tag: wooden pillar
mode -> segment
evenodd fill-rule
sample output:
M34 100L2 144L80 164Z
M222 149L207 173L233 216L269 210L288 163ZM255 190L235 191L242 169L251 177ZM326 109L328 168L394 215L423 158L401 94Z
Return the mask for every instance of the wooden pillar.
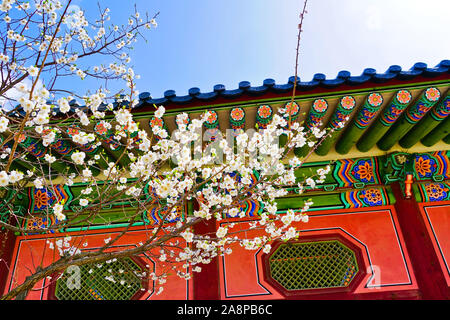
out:
M216 257L212 258L210 263L206 264L197 264L202 268L201 272L193 272L193 300L220 300L219 264L219 259L217 255ZM197 235L206 235L215 236L217 223L215 218L211 218L210 220L203 220L193 226L193 232ZM188 214L191 215L194 211L199 209L198 201L188 202Z
M201 272L193 272L194 291L193 295L195 300L220 300L219 268L219 259L217 255L216 257L212 258L211 262L207 264L198 264L202 268ZM200 222L194 226L194 233L198 235L201 234L205 235L208 234L215 234L216 230L216 219L213 218L207 221L205 220Z
M14 232L4 229L0 231L0 297L5 292L9 270L12 266L12 259L14 248L16 236L15 237Z
M405 200L399 181L392 184L392 190L396 199L395 208L400 226L411 261L415 276L418 284L422 299L429 300L441 300L450 298L450 293L444 276L440 267L439 261L430 238L428 236L427 230L418 205L414 197Z

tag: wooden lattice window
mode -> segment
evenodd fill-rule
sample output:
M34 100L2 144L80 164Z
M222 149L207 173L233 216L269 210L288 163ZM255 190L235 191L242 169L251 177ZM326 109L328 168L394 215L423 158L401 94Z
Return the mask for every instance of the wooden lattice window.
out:
M137 299L147 288L146 282L142 277L144 270L137 259L127 258L120 258L108 263L100 263L81 265L75 274L72 270L64 272L58 279L53 287L51 298L61 300L126 300ZM79 275L79 280L73 278Z
M358 271L358 266L354 252L338 241L325 241L302 243L288 244L284 244L279 247L269 259L271 276L275 280L287 290L298 290L324 288L347 287L350 283Z
M353 291L362 278L365 269L360 248L346 239L336 236L331 236L324 239L316 239L313 237L305 238L300 241L287 243L281 242L274 245L272 251L264 256L265 266L265 279L283 294L289 296L316 294L323 293L347 293Z

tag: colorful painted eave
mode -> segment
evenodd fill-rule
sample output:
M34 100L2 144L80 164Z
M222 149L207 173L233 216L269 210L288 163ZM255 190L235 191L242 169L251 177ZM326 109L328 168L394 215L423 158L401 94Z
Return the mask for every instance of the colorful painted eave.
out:
M320 146L308 157L307 162L317 162L341 159L352 159L384 156L391 153L426 153L449 150L450 140L450 60L444 60L432 69L423 63L416 63L409 71L402 71L399 66L392 66L384 73L378 73L373 69L368 68L359 76L352 76L346 71L341 71L336 79L326 79L323 74L316 74L311 82L298 82L294 106L289 107L292 112L292 120L297 121L309 129L313 126L318 126L323 129L331 129L334 133L321 142ZM205 110L210 110L213 117L205 123L205 138L211 139L231 128L236 135L241 130L261 128L270 123L274 113L290 104L294 80L292 76L287 84L277 84L271 79L265 79L263 86L253 87L246 81L241 82L238 89L227 91L223 85L216 85L213 92L201 94L198 88L190 88L188 96L177 97L172 90L167 91L164 98L152 99L149 93L141 93L139 103L132 111L139 126L150 134L154 125L161 126L168 130L169 136L176 128L175 116L181 111L188 113L190 119L198 118ZM114 162L120 159L120 165L125 165L131 161L125 156L121 156L124 147L113 139L114 132L103 132L101 128L92 125L90 129L97 133L102 142L103 147L84 146L76 145L70 138L71 132L69 128L48 148L30 138L21 142L20 147L29 151L29 164L49 152L60 158L69 157L74 150L81 148L90 158L101 152L105 159L99 166L104 169L107 162ZM163 119L157 121L152 117L156 106L165 104L167 111ZM67 170L75 170L61 163L56 162L51 166L56 175ZM309 148L296 148L295 154L300 157L305 157L309 152ZM72 101L72 109L85 108ZM345 118L349 119L344 128L338 126ZM27 163L17 161L18 166L28 167ZM138 144L139 139L133 136ZM22 116L19 109L18 116Z
M361 75L354 76L348 71L343 70L339 72L336 78L332 79L327 79L325 75L320 73L315 74L312 80L308 81L302 81L298 77L296 90L298 95L318 93L329 93L341 91L347 91L378 87L392 87L405 85L413 83L425 83L433 81L445 80L450 78L450 60L443 60L433 68L429 68L425 63L420 62L416 63L408 70L403 70L399 65L392 65L383 73L378 73L374 68L365 68ZM257 99L264 99L281 97L291 94L296 76L291 76L286 84L278 84L272 79L264 79L262 86L252 86L250 82L246 81L241 81L236 89L226 89L224 85L220 84L216 84L211 92L202 93L199 88L195 87L188 90L188 95L177 96L175 90L168 90L164 92L164 97L158 98L152 98L150 92L142 92L139 96L139 103L135 110L137 113L142 111L138 109L147 109L146 106L153 108L153 104L158 105L163 105L171 109L175 109L187 104L191 106L200 105L205 103L212 104L230 103L232 101L241 101Z

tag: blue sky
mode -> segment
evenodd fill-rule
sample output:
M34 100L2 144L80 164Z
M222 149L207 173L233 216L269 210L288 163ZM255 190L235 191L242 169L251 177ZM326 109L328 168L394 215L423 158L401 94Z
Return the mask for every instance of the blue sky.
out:
M304 0L138 0L134 1L114 0L104 0L99 3L110 8L114 24L125 23L135 3L141 13L148 12L150 16L159 11L158 27L147 33L147 42L139 41L131 55L135 71L142 76L137 85L140 92L149 91L154 98L162 97L165 90L173 89L179 95L186 95L190 87L199 87L203 93L212 91L214 84L224 84L227 89L236 89L240 81L250 81L252 85L261 85L264 79L273 78L279 83L286 83L289 76L294 75L295 49L299 13ZM450 0L309 0L302 38L299 72L301 79L307 81L316 73L323 73L329 78L334 78L340 70L347 70L358 76L367 67L373 68L382 73L391 65L398 65L407 70L416 62L426 62L431 68L444 59L450 59L449 22ZM76 0L75 3L88 12L96 9L96 2L89 0Z

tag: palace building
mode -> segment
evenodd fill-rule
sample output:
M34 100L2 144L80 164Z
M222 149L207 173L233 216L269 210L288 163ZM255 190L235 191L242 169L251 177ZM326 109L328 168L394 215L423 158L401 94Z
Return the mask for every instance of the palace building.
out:
M234 90L219 84L214 86L213 91L205 93L192 87L185 96L179 96L172 90L165 91L163 98L154 98L148 93L140 93L138 106L133 111L140 127L163 126L170 132L176 129L175 115L184 111L193 119L208 109L212 115L205 124L205 131L212 139L228 129L245 130L268 125L279 108L287 106L290 118L303 124L307 130L318 124L334 130L308 157L306 162L296 173L300 179L322 167L331 166L331 171L324 182L299 194L297 188L290 188L288 196L277 199L279 214L301 207L306 199L312 199L308 223L298 223L300 239L289 243L275 242L270 253L246 250L238 245L232 245L233 254L217 257L187 280L169 274L163 292L157 296L152 281L143 282L135 281L125 288L118 283L101 280L85 283L80 290L68 290L64 284L42 280L28 294L27 299L215 299L220 300L253 299L450 299L450 78L450 77L450 60L444 60L433 68L419 62L407 71L395 65L380 73L368 67L358 76L342 70L333 80L317 73L310 81L296 80L295 102L290 104L295 77L282 84L267 78L259 87L242 80ZM7 292L27 277L29 266L36 266L32 252L41 251L44 262L52 259L47 240L58 236L58 232L22 235L3 230L1 235L0 291ZM65 210L77 210L69 202L80 193L81 183L70 186L56 183L53 191L29 187L25 196L13 200L15 213L32 212L31 216L23 221L23 226L37 229L56 223L42 212L56 200L64 199ZM100 247L105 239L121 232L127 222L121 206L106 208L104 217L112 217L116 222L109 225L94 222L86 231L82 222L64 230L64 236L87 238L88 245L85 249ZM158 222L159 213L150 208L115 246L132 246L145 239L147 226ZM244 224L258 216L262 209L257 201L250 200L241 207L247 219L227 219L196 225L195 232L201 234L215 231L221 225L239 221ZM126 258L110 263L111 269L138 272L163 268L163 263L143 255L137 258ZM97 126L95 132L104 137L103 149L110 158L117 161L122 147L112 140L112 132ZM25 138L20 145L28 148L34 157L40 157L43 150L39 144ZM62 155L67 155L75 147L62 140L51 147ZM167 110L162 122L153 118L155 106L163 105ZM307 147L295 149L296 154L304 157L312 151ZM191 205L178 210L187 215L193 210ZM86 147L83 151L92 155L100 150ZM348 117L348 123L341 129L338 124ZM81 273L87 273L92 266L81 267ZM0 213L0 218L7 222L8 215ZM125 164L131 160L124 157L120 161Z

